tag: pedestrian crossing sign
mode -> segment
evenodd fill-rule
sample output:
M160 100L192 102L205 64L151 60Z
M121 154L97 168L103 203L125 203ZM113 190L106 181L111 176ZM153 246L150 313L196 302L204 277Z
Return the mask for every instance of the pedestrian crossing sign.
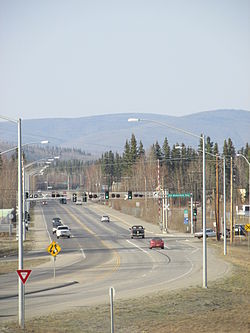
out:
M48 253L55 257L61 250L61 248L54 240L49 246L47 250L48 250Z

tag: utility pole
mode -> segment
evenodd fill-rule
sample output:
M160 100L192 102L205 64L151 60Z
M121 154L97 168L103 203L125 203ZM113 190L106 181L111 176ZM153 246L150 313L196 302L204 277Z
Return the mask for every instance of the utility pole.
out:
M191 192L191 234L193 235L194 234L194 230L193 217L193 195Z
M218 159L218 154L216 154L216 229L217 241L221 240L220 239L220 228L219 211L219 176Z
M228 254L227 253L227 248L226 231L226 166L225 155L223 158L223 192L224 208L224 240L224 255Z
M230 243L233 243L234 238L233 231L233 159L231 156L230 163Z

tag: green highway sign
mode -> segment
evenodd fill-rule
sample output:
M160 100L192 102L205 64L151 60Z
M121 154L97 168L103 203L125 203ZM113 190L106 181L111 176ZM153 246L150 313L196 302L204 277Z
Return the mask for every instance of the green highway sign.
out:
M174 194L170 193L172 194L168 194L168 198L180 198L191 197L191 193L186 193Z

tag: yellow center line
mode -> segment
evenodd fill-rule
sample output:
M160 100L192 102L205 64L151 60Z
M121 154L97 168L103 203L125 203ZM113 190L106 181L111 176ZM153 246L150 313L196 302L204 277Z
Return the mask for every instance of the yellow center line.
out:
M77 217L72 213L71 212L68 208L64 207L63 208L82 228L100 241L104 246L105 247L111 250L114 255L116 259L116 262L113 269L112 268L111 272L104 273L98 276L97 280L101 279L108 275L110 275L116 271L117 271L120 266L120 257L117 251L110 246L110 245L103 241L90 229ZM104 267L105 264L101 264L101 265L96 266L96 268Z

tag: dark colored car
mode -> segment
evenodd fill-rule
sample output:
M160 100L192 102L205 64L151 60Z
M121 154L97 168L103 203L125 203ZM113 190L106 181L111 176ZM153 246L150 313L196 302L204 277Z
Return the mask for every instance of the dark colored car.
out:
M164 249L164 242L161 238L157 237L155 237L151 239L149 248L151 249L154 248L159 248Z
M135 225L130 228L129 229L131 232L131 238L138 237L144 238L145 236L145 230L143 226L139 225Z
M53 234L56 233L57 227L63 225L63 224L60 218L59 217L55 217L55 219L54 217L52 221L53 229Z
M61 204L67 204L67 199L65 198L61 198L60 201Z

